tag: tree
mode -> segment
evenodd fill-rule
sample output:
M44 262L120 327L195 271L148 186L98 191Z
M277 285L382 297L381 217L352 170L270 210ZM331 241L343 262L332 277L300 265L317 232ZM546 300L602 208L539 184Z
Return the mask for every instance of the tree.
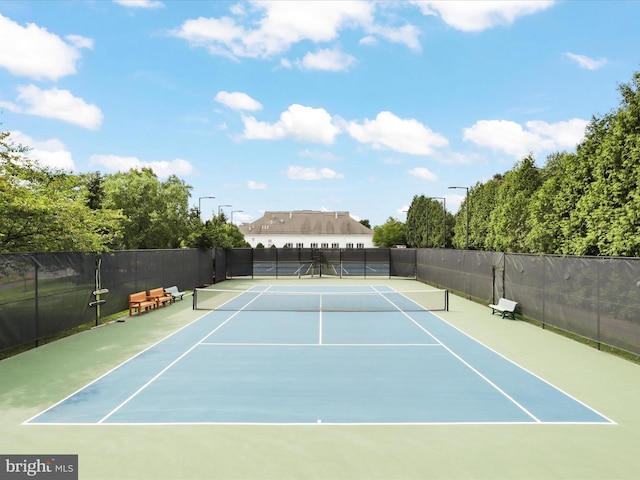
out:
M497 197L497 193L504 179L504 175L496 174L492 179L484 183L478 183L470 189L468 198L469 206L469 249L484 250L488 249L486 242L491 225L491 215L496 205ZM456 215L456 221L454 229L454 246L457 248L466 248L467 210L467 198L465 198L461 205L460 209Z
M486 245L490 250L512 252L528 252L525 240L528 233L527 218L529 211L529 201L541 184L541 176L532 155L529 155L516 164L514 168L505 174L504 180L497 192L496 204L491 213Z
M370 222L368 219L363 219L359 221L359 223L368 228L371 229Z
M543 183L533 195L530 202L527 223L529 232L525 240L528 251L535 253L567 253L570 249L569 244L581 228L575 229L572 225L571 216L578 200L590 181L590 176L579 166L578 157L574 154L563 153L550 155L544 168L541 172Z
M214 248L218 247L227 248L233 248L248 247L251 245L245 239L243 234L235 224L228 223L224 214L222 213L203 223L201 221L198 228L193 229L189 239L188 245L192 247L201 248Z
M102 207L104 199L103 178L99 171L85 175L85 182L87 190L87 206L93 210L98 210Z
M2 212L0 219L0 252L82 251L105 251L115 244L122 230L123 215L117 210L93 209L87 206L89 195L82 177L62 171L44 167L24 156L29 149L13 143L8 132L0 132L0 208Z
M422 248L427 245L426 230L426 219L427 200L424 195L415 195L407 212L405 228L406 240L407 246L414 248Z
M124 229L124 237L121 247L125 249L170 248L178 248L184 246L188 238L193 212L189 212L188 204L190 187L174 175L169 176L166 181L160 182L154 172L147 167L140 170L131 170L125 173L118 173L106 176L103 182L105 207L120 210L129 218Z
M407 213L407 221L405 226L406 242L407 246L416 248L429 247L451 246L451 234L455 220L452 214L445 212L443 204L436 199L427 197L421 195L414 197ZM446 233L446 244L444 237Z
M393 218L389 217L387 221L384 225L375 227L372 241L375 246L388 248L406 244L404 229L404 224Z
M573 227L584 226L584 234L575 236L568 246L571 253L616 256L640 256L640 194L638 187L640 180L640 73L635 73L630 83L619 86L622 99L618 110L599 119L594 118L588 127L585 139L577 150L578 162L581 167L589 172L590 181L577 202L571 217Z

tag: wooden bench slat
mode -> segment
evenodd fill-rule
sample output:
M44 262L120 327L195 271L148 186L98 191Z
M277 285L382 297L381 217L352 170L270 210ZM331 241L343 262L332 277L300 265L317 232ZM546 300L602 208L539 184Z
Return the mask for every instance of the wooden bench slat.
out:
M149 290L149 294L147 295L147 299L156 302L156 308L159 308L161 306L165 306L172 303L172 295L164 291L164 288L161 287L159 288Z
M141 315L143 309L146 311L156 307L156 302L148 300L146 292L142 291L129 295L129 315L131 316L134 310L137 310L137 314Z

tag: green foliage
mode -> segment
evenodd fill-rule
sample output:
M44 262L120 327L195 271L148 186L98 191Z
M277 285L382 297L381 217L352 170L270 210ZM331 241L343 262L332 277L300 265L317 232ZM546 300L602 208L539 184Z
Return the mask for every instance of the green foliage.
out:
M468 245L470 249L474 249L481 250L486 249L486 241L491 223L491 213L495 208L498 190L504 179L503 175L497 174L490 180L485 183L478 182L475 186L469 189L469 194L462 202L460 208L455 216L454 223L452 230L452 245L456 248L462 249L467 247L467 216L468 214L469 232L469 238Z
M578 201L573 216L573 223L579 225L585 224L585 234L580 237L579 241L570 243L572 253L581 253L612 256L638 256L640 252L640 201L638 189L640 180L640 73L635 73L632 83L619 86L622 97L620 109L600 120L592 121L585 140L577 152L582 168L589 171L590 181L586 187L585 192Z
M367 219L363 219L359 221L359 223L368 228L371 229L370 221Z
M79 251L103 251L109 249L118 240L124 218L118 210L93 209L88 206L89 193L81 177L57 170L45 168L23 156L28 150L13 143L8 132L0 132L0 208L2 212L0 219L0 252Z
M621 101L619 109L599 118L594 117L587 128L584 140L574 153L555 153L549 156L544 168L537 168L532 155L525 157L501 178L497 177L470 190L469 200L471 248L517 252L575 255L640 256L640 73L635 73L631 82L620 86ZM464 245L466 206L466 199L456 215L453 244L460 249Z
M541 175L539 170L535 165L535 160L531 154L516 164L513 170L507 172L501 185L497 192L496 203L490 215L490 227L487 233L486 245L491 250L511 252L528 252L525 240L528 233L527 220L529 213L529 201L541 184Z
M190 187L173 174L164 182L159 181L152 169L145 168L141 170L131 170L125 173L118 173L106 176L103 181L104 197L104 207L112 209L121 210L126 216L128 220L124 228L124 234L121 249L176 248L183 246L189 234L190 218L188 204Z
M406 244L404 223L390 217L384 225L375 227L372 241L374 245L379 247L390 248Z
M405 228L407 246L413 248L422 248L426 246L426 218L427 198L423 195L419 196L415 195L407 212Z
M420 195L414 197L407 213L407 220L405 228L407 246L416 248L429 247L442 247L445 243L444 237L446 233L446 246L451 246L452 230L455 222L454 218L449 212L445 212L443 205L439 200Z
M227 223L224 214L220 214L212 219L207 221L203 224L200 222L199 226L194 227L190 236L188 244L190 247L201 248L213 248L217 247L232 248L249 247L250 245L245 240L243 235L235 224Z

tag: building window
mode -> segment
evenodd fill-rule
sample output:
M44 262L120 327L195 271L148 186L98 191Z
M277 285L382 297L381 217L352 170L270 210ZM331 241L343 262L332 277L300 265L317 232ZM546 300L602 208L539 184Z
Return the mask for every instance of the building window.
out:
M289 242L285 243L285 248L293 248L293 244L292 242Z
M347 243L346 246L347 249L353 249L353 243Z
M328 243L322 243L321 246L321 248L328 248Z
M303 243L296 243L296 248L303 248Z
M318 247L318 243L311 243L311 248L317 249Z
M332 243L332 248L339 248L339 243Z
M358 243L357 246L358 249L360 249L364 248L364 243Z

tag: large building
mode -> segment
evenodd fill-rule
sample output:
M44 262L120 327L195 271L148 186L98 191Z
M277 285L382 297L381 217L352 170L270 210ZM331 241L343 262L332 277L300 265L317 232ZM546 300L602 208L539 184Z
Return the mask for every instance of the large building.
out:
M260 244L266 248L276 247L303 248L373 248L373 231L350 217L348 212L332 212L304 210L300 211L278 211L266 212L262 218L250 223L245 223L239 226L240 231L244 234L246 240L253 248Z

